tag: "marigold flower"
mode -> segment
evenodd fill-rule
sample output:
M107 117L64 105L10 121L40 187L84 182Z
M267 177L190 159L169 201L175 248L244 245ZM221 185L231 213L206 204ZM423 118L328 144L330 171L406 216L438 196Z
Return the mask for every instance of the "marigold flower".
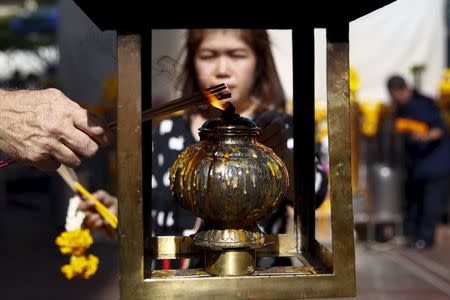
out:
M85 279L89 278L96 273L98 267L99 261L98 257L91 255L87 256L83 255L81 256L71 256L70 263L61 267L61 271L65 276L69 280L75 277L80 277Z
M60 248L61 253L67 255L74 255L78 256L83 254L93 243L93 239L88 229L82 229L78 230L68 231L63 232L56 238L55 242Z

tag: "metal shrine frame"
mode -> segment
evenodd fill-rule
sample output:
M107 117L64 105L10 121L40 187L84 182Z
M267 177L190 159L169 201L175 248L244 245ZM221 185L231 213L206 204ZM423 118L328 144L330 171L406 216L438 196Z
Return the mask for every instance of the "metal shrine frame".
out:
M304 264L304 268L292 268L287 272L275 269L254 275L231 277L211 277L201 272L181 275L175 271L167 273L150 270L151 259L186 257L198 254L189 237L151 236L151 132L149 126L141 124L141 111L150 106L151 28L185 28L187 24L196 28L248 28L244 21L251 12L241 11L231 20L199 20L193 16L182 15L180 8L173 12L173 17L159 23L131 13L140 11L138 1L117 7L120 13L110 18L87 1L75 0L100 28L117 30L117 65L118 69L117 138L119 220L120 264L120 294L122 300L187 298L198 299L281 299L355 296L355 263L353 218L351 184L350 108L349 89L349 53L348 30L349 21L393 1L376 1L370 4L358 4L352 11L342 3L327 9L335 14L332 20L304 23L291 13L282 21L263 21L271 18L262 16L251 28L271 28L274 23L276 28L292 29L294 69L294 140L301 141L294 150L294 160L296 195L295 208L295 229L293 235L284 234L268 236L272 246L257 251L257 255L296 256ZM332 253L315 240L314 173L314 27L325 27L327 31L327 98L330 166ZM319 4L304 11L322 11ZM208 13L199 9L200 16Z

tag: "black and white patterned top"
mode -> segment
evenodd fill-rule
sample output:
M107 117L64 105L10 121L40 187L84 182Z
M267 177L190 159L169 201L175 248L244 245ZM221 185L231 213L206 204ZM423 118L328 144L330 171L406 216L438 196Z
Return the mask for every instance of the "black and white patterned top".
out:
M194 233L195 216L180 206L171 195L169 188L170 184L169 173L172 165L182 150L196 142L185 116L177 116L161 121L158 125L153 127L152 158L152 227L155 235L182 235L187 236ZM328 182L327 177L316 158L316 203L320 203L325 199ZM286 224L284 209L281 205L277 212L271 217L271 222L264 222L264 230L268 233L281 233L284 231L283 224ZM291 150L294 145L292 125L294 120L290 116L286 121L286 126L288 134L287 147ZM285 205L289 202L285 201Z

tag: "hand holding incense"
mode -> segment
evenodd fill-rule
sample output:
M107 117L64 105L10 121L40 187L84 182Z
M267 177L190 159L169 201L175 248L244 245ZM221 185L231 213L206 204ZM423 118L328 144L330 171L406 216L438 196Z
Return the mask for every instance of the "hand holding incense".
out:
M170 114L194 106L198 106L206 104L210 104L216 107L221 107L221 100L231 98L231 92L225 83L221 84L217 85L196 93L190 96L182 97L171 101L167 103L154 108L143 111L141 116L142 122L146 122L158 117ZM8 159L4 160L0 160L0 168L3 168L15 163L15 159ZM115 121L108 124L108 129L115 129L117 126L117 122Z
M63 165L57 169L58 173L67 184L75 193L79 193L86 199L94 203L94 206L97 211L108 223L113 229L117 229L118 221L117 216L112 213L97 199L90 193L80 184L77 176L74 170Z

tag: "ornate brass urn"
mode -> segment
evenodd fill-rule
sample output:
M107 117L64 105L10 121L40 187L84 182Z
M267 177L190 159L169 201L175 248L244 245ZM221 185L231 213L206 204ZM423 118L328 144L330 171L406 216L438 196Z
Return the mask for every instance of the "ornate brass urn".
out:
M286 192L289 180L287 170L281 159L269 148L259 143L256 139L260 129L250 120L234 114L234 110L230 104L220 119L207 120L199 130L200 141L184 150L173 164L170 174L171 193L183 207L204 220L204 226L192 237L196 246L205 248L205 257L206 269L209 273L223 276L249 274L255 271L254 249L264 244L264 235L258 228L256 221L268 216L276 209Z

